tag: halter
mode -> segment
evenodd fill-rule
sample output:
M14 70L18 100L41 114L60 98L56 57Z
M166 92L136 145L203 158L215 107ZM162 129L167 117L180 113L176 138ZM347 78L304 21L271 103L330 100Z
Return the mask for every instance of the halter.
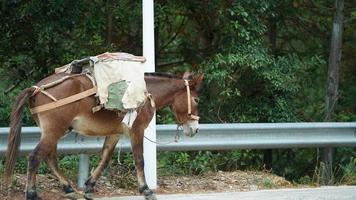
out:
M186 87L187 95L188 111L188 118L191 120L196 120L198 121L200 117L197 115L193 115L191 112L191 94L189 85L189 81L185 79L184 78L184 82Z
M187 95L188 109L188 113L187 113L189 121L190 120L194 120L198 121L200 117L191 113L191 94L189 85L189 81L185 79L184 78L184 83L186 87ZM152 140L145 136L143 137L149 141L158 145L168 145L173 143L177 143L178 142L180 138L179 131L180 127L182 127L182 124L177 124L176 132L175 136L174 141L172 141L165 143L160 143Z

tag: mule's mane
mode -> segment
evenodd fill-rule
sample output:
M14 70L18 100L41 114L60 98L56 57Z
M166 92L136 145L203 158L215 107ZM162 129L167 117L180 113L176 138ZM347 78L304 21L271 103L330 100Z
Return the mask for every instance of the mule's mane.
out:
M145 76L152 77L156 77L169 78L182 79L182 78L176 75L169 73L156 72L148 73L146 71Z

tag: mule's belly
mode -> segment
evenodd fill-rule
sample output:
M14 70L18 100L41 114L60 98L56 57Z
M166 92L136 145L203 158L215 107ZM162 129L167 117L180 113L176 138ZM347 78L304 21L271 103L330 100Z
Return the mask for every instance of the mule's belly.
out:
M103 136L119 134L123 134L125 129L125 128L121 122L123 118L119 118L116 114L112 114L108 112L104 113L99 111L98 113L80 116L75 117L73 120L71 125L74 130L80 134L84 135L93 136Z

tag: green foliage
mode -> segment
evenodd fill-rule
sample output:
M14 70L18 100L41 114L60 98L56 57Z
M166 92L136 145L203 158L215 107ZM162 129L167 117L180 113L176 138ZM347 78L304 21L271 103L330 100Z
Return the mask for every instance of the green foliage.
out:
M62 170L65 176L71 179L75 179L77 176L78 172L79 160L79 156L77 155L69 155L67 156L60 156L58 159L59 168Z
M135 169L135 165L133 155L132 153L124 153L120 154L120 163L125 166L127 166L125 167L131 170L131 171ZM114 155L114 166L117 162L118 158L117 159L117 155L118 154Z
M0 93L0 114L1 118L0 119L0 126L4 126L2 127L8 126L9 122L9 121L11 110L10 106L7 104L9 104L7 99L3 93Z
M21 185L21 184L18 179L12 179L12 181L10 185L11 189L12 188L20 187Z
M4 161L1 157L0 160L0 177L1 179L4 173L5 166L4 165Z
M251 170L258 169L262 169L263 166L262 161L262 156L261 151L257 150L236 150L232 151L228 151L220 154L220 157L221 155L223 161L220 165L220 169L223 170L227 170L231 171L236 170L241 170L246 169Z
M190 161L188 166L189 166L190 171L194 174L200 174L205 173L209 171L217 171L217 165L218 157L211 152L209 151L199 151L198 153L193 160Z
M38 169L38 173L43 174L51 173L51 171L49 167L48 167L46 163L42 162L39 167Z
M318 164L317 160L317 152L313 149L292 149L288 150L278 150L274 153L273 164L273 172L284 177L289 180L298 181L299 178L307 175L313 178L315 168Z
M166 152L158 154L158 166L160 174L174 174L178 175L185 174L194 174L194 175L220 171L229 171L247 169L251 170L254 169L262 169L261 155L259 151L245 150L236 150L234 151L209 151L187 152Z
M94 168L99 164L100 160L100 156L96 155L90 155L89 160L89 169L93 169Z
M17 160L14 171L18 173L26 174L27 170L27 158L25 157L19 157Z
M313 183L314 183L312 178L307 175L303 176L302 177L298 179L297 183L307 185L313 185Z
M162 109L157 111L156 116L157 124L172 124L176 123L175 120L175 118L171 110L169 109L171 108L164 108Z
M167 72L183 72L187 70L198 71L205 74L205 85L200 95L200 110L201 122L279 122L322 121L324 117L325 88L330 34L332 22L332 1L302 1L296 0L276 1L258 0L224 1L218 0L204 1L172 0L170 1L155 1L156 59L156 71ZM76 59L109 51L121 51L142 55L141 1L122 0L118 1L74 1L60 0L46 1L34 0L32 1L2 1L0 11L0 90L5 91L14 84L16 88L7 94L0 92L0 126L8 126L12 103L20 91L51 73L55 67L59 67ZM190 174L198 174L217 170L262 169L262 151L254 150L219 152L214 151L165 153L159 153L159 165L161 173ZM345 18L338 104L333 117L334 121L356 121L356 97L354 57L356 53L355 43L356 17L354 1L346 1L345 6ZM273 171L297 182L305 183L315 179L314 175L319 161L318 152L314 149L274 150ZM339 166L337 179L353 183L353 176L352 172L356 149L338 147L335 158ZM71 178L76 176L78 156L61 157L59 159L60 166ZM175 123L174 117L168 108L157 112L157 123ZM26 158L20 158L16 166L16 172L25 173L27 165ZM133 162L131 154L122 154L120 160L132 170ZM23 125L34 125L31 115L26 110ZM92 168L98 164L99 156L91 156ZM40 168L41 173L48 173L44 164Z
M345 184L355 185L356 183L356 158L352 157L351 156L349 163L348 163L344 166L340 166L343 171L343 175L341 179L341 182Z
M188 153L184 152L171 153L169 152L165 152L161 153L158 153L157 157L159 158L158 161L158 173L162 174L166 174L168 170L168 174L184 174L188 172L189 174L189 170L187 167L189 161L189 157Z
M270 189L275 187L275 185L271 179L269 178L265 178L263 181L263 185L265 188L269 188Z

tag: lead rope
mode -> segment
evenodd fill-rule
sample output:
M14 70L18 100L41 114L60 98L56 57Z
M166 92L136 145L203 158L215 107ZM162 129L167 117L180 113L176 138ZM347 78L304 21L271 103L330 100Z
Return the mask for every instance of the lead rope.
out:
M180 137L179 133L179 129L181 126L182 125L177 125L176 134L174 140L174 141L164 143L160 143L152 140L145 136L144 137L144 138L153 143L157 145L161 145L165 146L170 144L177 143L179 141ZM122 165L120 158L122 146L121 140L119 140L118 154L117 152L118 156L117 161L119 165Z
M162 145L167 145L175 143L178 143L180 139L179 130L180 126L181 128L182 126L178 124L177 126L176 133L174 139L174 141L166 142L167 143L162 143L154 141L149 138L145 136L143 137L146 139L151 142L155 144Z

